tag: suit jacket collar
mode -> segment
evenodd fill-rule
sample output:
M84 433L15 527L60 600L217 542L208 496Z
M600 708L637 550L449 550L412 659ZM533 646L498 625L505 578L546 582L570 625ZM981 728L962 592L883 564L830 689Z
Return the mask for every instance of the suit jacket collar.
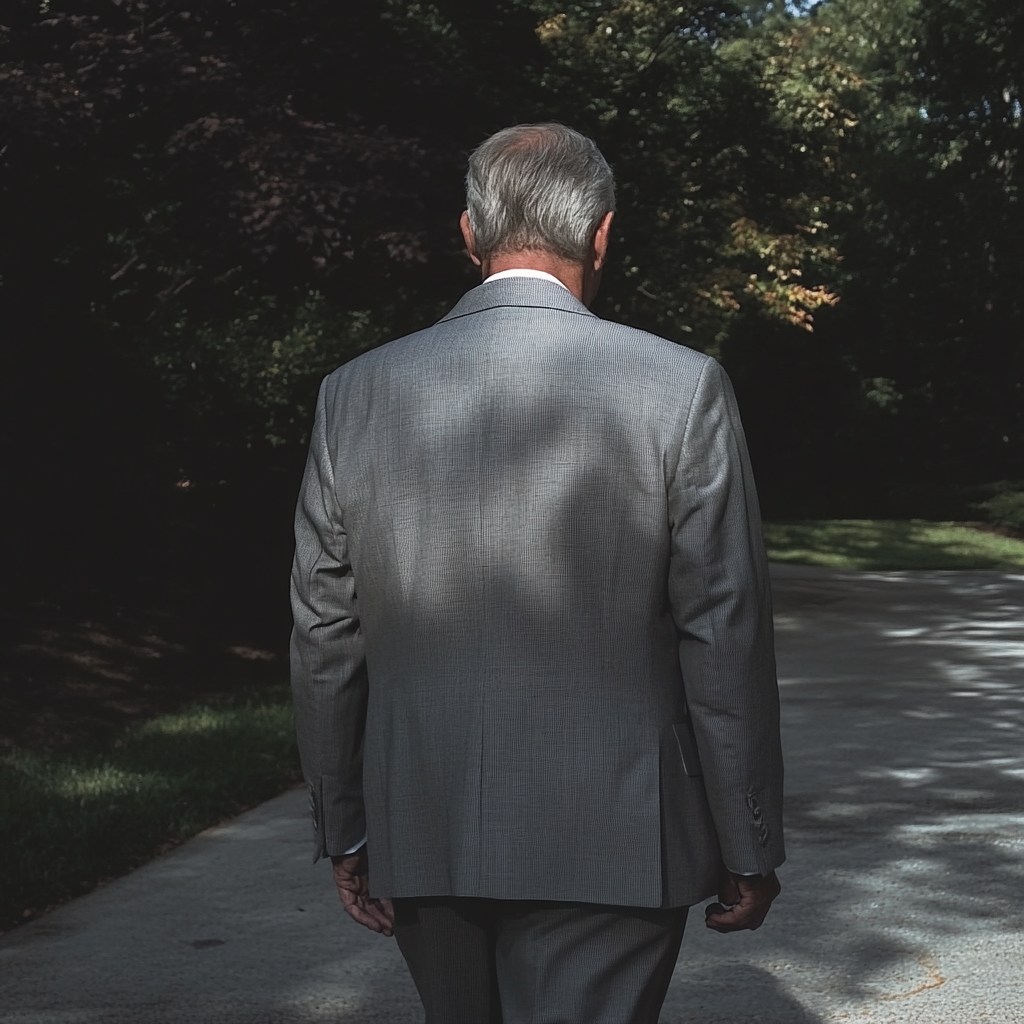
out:
M492 282L485 282L469 291L440 322L441 323L499 307L516 307L552 309L591 317L595 315L569 291L561 286L541 279L526 277L511 277Z

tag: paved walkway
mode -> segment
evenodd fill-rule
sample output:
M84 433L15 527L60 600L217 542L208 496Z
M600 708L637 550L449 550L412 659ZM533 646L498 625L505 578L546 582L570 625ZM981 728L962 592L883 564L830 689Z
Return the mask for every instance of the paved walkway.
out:
M694 918L662 1018L663 1024L817 1024L834 1021L1021 1024L1024 1011L1024 577L990 572L833 573L810 568L774 568L788 779L789 860L781 872L784 894L760 932L726 936L710 933ZM299 1024L421 1021L421 1011L394 943L359 929L339 910L325 865L310 866L304 792L291 791L0 940L0 1018L7 1024Z

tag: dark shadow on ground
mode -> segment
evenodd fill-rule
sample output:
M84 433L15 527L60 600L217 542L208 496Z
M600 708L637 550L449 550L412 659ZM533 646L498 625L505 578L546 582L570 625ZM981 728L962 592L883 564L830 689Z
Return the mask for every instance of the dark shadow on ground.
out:
M287 593L292 544L291 519L295 488L288 482L259 476L193 492L137 496L133 517L103 525L87 517L76 523L82 534L61 541L72 546L64 553L45 544L46 523L22 535L23 545L6 538L0 682L0 747L42 748L109 736L120 728L207 696L287 681L286 652L290 622Z
M749 963L708 965L692 970L682 967L677 972L670 996L660 1017L660 1024L821 1024L821 1017L806 1008L781 985L778 976L770 971Z

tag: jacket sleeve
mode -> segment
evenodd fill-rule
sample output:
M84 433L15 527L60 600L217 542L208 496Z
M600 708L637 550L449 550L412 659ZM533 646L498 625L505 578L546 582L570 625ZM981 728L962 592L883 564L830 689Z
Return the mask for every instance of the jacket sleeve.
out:
M669 594L674 620L680 635L679 654L687 703L703 773L703 780L726 868L735 872L768 874L785 860L782 830L782 792L783 774L770 588L758 503L736 402L728 376L714 360L706 361L683 428L678 464L671 467L668 489L671 542Z
M367 698L367 678L363 637L359 622L356 590L346 533L335 487L334 469L329 451L325 382L320 391L308 458L295 515L295 553L291 578L291 602L294 622L290 647L291 678L300 755L304 776L309 788L315 836L314 858L345 853L366 836L362 786L363 747Z

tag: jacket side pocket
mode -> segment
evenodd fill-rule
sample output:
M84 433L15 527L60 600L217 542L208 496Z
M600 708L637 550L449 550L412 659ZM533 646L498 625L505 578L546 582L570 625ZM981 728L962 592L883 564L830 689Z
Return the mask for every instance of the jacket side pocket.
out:
M702 769L692 728L688 721L672 725L685 773L688 777L697 778L702 777Z

